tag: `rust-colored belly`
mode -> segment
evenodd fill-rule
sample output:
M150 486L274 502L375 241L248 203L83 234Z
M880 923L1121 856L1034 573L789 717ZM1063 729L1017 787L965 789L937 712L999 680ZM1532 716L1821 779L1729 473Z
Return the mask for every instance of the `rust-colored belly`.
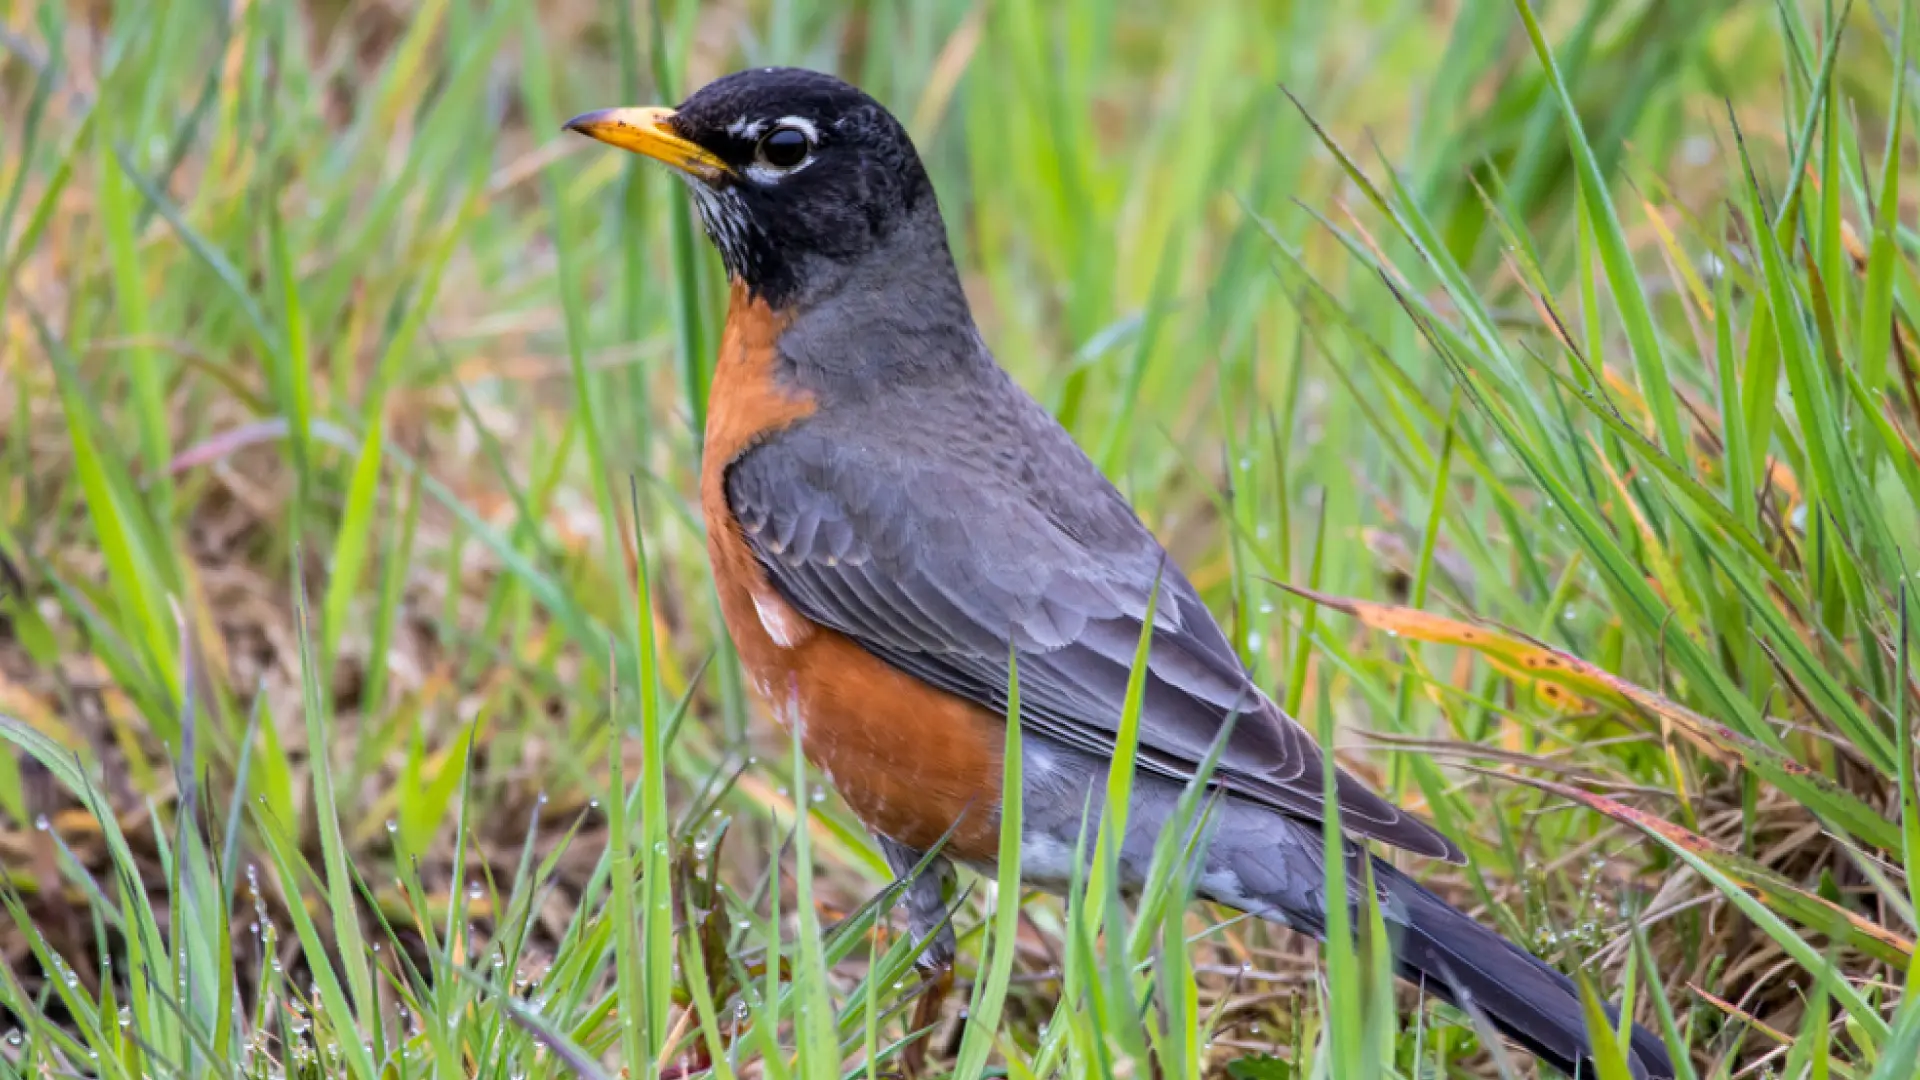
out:
M747 546L724 495L726 467L766 434L802 420L814 411L814 401L785 391L773 379L774 347L783 324L777 315L735 287L710 398L701 486L708 547L725 621L755 693L784 725L799 725L804 752L868 827L902 844L925 850L960 822L945 851L958 858L986 863L995 857L1004 726L1001 717L896 670L840 633L810 622L780 597Z

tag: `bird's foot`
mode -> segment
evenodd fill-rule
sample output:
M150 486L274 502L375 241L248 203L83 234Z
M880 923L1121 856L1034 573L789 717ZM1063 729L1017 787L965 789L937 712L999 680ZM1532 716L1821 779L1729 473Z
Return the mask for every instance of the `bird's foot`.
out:
M900 1061L902 1071L907 1080L919 1080L924 1077L927 1055L933 1040L933 1027L939 1022L942 1005L952 989L954 979L952 965L948 963L922 972L922 984L909 1024L909 1036L911 1040L903 1051Z

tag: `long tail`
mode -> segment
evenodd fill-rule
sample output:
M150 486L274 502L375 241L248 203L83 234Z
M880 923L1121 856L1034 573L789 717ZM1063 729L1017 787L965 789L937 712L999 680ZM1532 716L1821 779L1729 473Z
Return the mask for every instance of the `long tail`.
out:
M1456 909L1386 863L1374 859L1375 878L1405 915L1396 957L1400 975L1455 1005L1480 1012L1499 1030L1566 1075L1596 1076L1578 989L1570 979ZM1634 1076L1647 1080L1670 1080L1675 1074L1667 1049L1652 1033L1635 1023L1631 1030L1628 1057ZM1617 1024L1617 1011L1608 1007L1609 1021Z

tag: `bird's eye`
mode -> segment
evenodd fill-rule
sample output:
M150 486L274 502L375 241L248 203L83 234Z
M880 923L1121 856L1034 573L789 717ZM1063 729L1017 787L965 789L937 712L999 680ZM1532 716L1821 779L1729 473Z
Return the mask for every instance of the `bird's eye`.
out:
M757 155L762 162L779 169L793 169L805 162L813 149L813 141L807 133L796 126L784 125L775 128L762 137L757 148Z

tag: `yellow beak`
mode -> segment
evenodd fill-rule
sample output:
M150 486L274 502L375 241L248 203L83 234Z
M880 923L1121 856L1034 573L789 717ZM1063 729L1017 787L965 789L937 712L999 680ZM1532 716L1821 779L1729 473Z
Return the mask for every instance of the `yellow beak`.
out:
M599 110L578 116L565 123L566 128L608 144L652 158L703 180L713 180L732 173L727 164L712 152L677 134L670 125L675 110L658 107L629 107Z

